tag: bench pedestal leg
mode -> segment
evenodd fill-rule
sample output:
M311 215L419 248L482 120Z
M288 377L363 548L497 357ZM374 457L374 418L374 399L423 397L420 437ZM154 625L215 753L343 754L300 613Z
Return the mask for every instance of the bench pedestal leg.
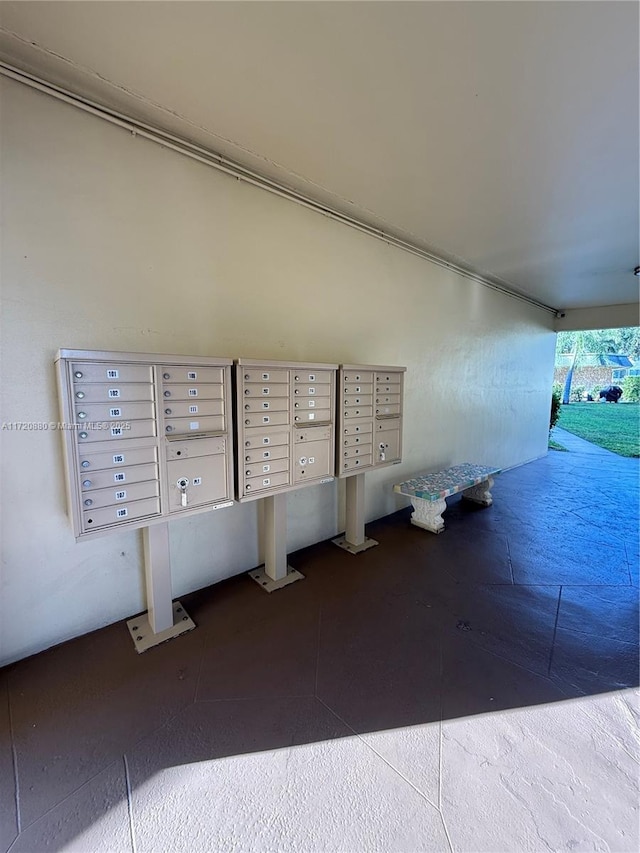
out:
M411 500L414 510L411 517L411 523L434 533L440 533L445 527L442 517L442 513L446 510L446 502L443 498L433 501L429 501L413 497Z
M494 479L490 478L488 480L467 489L463 491L463 498L474 502L484 506L489 506L493 503L490 490L494 483Z

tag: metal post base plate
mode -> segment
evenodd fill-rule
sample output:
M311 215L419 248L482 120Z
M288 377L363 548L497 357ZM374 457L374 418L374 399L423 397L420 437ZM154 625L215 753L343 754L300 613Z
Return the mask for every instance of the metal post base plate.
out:
M147 612L127 621L127 626L133 640L136 651L140 654L151 648L195 629L196 625L184 610L180 602L176 601L172 603L174 623L172 627L158 633L154 633L149 621Z
M358 554L378 545L380 543L376 540L366 538L363 543L356 545L348 541L344 535L331 540L334 544L352 554Z
M279 580L274 580L265 573L264 567L260 567L247 573L249 577L253 579L266 592L270 593L304 578L304 576L298 571L287 565L287 575L283 578Z

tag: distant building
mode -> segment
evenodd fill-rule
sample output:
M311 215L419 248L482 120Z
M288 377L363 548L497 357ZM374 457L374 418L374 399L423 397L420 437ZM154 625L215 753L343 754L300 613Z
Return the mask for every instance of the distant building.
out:
M640 367L636 367L627 355L583 353L579 355L572 381L572 388L583 386L588 395L595 389L599 389L611 385L620 385L627 375L636 376L640 375ZM556 354L554 373L554 383L564 386L567 374L573 357L571 353Z

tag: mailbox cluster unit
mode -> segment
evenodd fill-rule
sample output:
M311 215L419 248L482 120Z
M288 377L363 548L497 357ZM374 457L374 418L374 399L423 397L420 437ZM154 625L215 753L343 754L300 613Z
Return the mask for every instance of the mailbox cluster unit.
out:
M403 393L404 368L367 365L342 365L339 370L340 410L339 432L341 445L338 457L338 475L342 477L352 475L361 471L399 462L401 458Z
M234 493L231 418L231 360L91 351L61 350L57 359L62 421L75 428L64 429L69 506L76 539L126 526L140 527L178 515L185 515L231 505Z
M232 359L62 349L56 360L65 453L69 511L76 539L81 540L125 528L143 528L148 614L128 622L138 652L195 627L177 602L172 605L168 529L168 520L230 506L236 501L265 500L264 532L265 570L249 573L269 592L302 576L286 565L286 492L306 485L330 482L337 476L347 478L347 535L338 544L355 553L377 543L364 539L364 471L401 461L403 368L374 366L237 360L234 375ZM235 397L235 433L232 415Z

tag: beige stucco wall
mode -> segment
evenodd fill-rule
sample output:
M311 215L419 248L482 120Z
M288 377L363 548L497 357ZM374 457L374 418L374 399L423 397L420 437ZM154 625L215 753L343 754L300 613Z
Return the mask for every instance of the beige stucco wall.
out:
M390 487L408 475L465 460L511 467L545 454L555 339L550 315L150 143L9 81L2 83L2 421L46 422L58 419L53 360L58 347L407 365L404 463L367 476L367 518L379 517L406 504ZM2 572L0 664L144 609L140 532L121 533L76 545L66 516L60 436L52 431L0 431L2 443ZM174 593L178 595L254 567L258 563L255 503L171 523ZM301 489L289 503L289 550L326 538L342 529L344 483Z

